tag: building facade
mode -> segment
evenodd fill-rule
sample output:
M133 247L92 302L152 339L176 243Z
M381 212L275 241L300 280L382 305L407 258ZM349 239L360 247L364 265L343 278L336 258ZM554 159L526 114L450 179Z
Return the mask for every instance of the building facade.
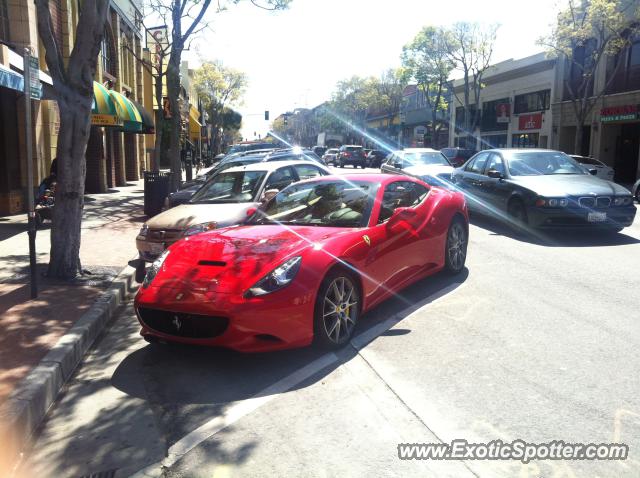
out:
M605 58L599 65L596 71L592 94L597 97L602 90L606 93L597 101L583 126L583 140L577 153L597 158L614 168L616 181L624 184L633 183L640 175L640 35L630 39L630 44L613 57ZM552 144L554 148L573 153L577 126L576 117L567 90L562 97L552 104L554 123L557 133ZM571 69L568 62L561 62L558 74L564 83L571 81Z
M546 148L551 146L553 133L551 105L560 91L556 71L556 60L547 58L544 52L517 60L512 59L490 66L483 79L484 86L480 93L480 105L472 105L471 111L480 108L479 123L472 131L464 131L464 109L461 102L463 95L462 80L456 80L454 84L455 94L451 104L451 123L456 126L450 129L449 145L480 150L496 147L533 148Z
M448 120L447 115L439 114L438 120L442 121L438 133L434 135L432 129L428 127L433 121L433 113L425 94L417 85L407 85L403 92L403 99L400 108L399 116L400 122L400 132L398 140L401 145L405 147L431 147L439 149L447 146L449 138ZM451 101L447 96L446 101Z

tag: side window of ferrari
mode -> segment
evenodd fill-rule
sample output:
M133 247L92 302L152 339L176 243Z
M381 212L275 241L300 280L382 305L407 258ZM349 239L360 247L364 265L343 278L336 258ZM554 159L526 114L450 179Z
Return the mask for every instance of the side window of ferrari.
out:
M402 181L398 181L387 185L384 191L382 201L378 222L378 223L382 223L388 220L396 209L400 207L410 207L416 204L416 184L412 182Z

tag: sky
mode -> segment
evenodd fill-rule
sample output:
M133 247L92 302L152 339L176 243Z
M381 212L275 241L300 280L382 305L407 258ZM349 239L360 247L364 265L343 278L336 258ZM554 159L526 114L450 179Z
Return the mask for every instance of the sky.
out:
M234 108L244 115L242 132L245 139L254 139L254 132L264 137L269 128L269 122L264 120L264 111L269 110L271 121L280 114L298 107L313 107L329 99L338 81L355 75L378 76L387 69L400 66L401 47L409 42L421 28L428 25L445 26L457 21L467 21L499 25L495 42L494 63L511 58L517 59L542 51L535 41L549 31L561 0L449 0L443 1L421 0L293 0L288 10L277 12L264 11L245 0L223 12L209 15L210 29L201 32L184 56L194 66L203 60L220 59L225 65L244 71L248 78L248 87L242 104Z

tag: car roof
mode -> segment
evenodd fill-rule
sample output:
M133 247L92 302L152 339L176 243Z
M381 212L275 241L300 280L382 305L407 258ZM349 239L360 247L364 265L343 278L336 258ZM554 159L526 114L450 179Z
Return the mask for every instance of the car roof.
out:
M481 151L479 152L516 152L525 153L542 152L546 152L561 153L561 151L549 149L539 148L494 148Z
M378 173L352 173L348 174L334 174L326 176L311 178L304 181L305 182L320 181L343 180L347 182L360 181L375 183L380 183L383 185L400 180L408 180L414 182L422 182L417 178L405 175Z
M400 151L409 152L439 152L441 151L430 148L404 148L404 149Z
M291 149L287 149L289 150L277 151L273 152L265 156L265 161L272 158L276 158L284 156L291 156L310 155L316 153L311 150L307 149L297 150Z
M364 147L360 145L356 145L346 144L348 145L343 145L340 147L355 147L362 148Z
M224 173L242 171L262 171L271 172L282 167L300 165L313 165L329 172L327 168L316 162L313 162L301 160L293 160L291 161L280 161L268 162L260 161L246 165L233 167L225 170Z

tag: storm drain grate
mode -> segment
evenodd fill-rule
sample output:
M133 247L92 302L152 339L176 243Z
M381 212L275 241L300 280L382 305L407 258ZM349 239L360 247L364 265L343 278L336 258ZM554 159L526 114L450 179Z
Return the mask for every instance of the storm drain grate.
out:
M108 470L81 476L80 478L114 478L116 473L117 469L112 469L114 470Z

